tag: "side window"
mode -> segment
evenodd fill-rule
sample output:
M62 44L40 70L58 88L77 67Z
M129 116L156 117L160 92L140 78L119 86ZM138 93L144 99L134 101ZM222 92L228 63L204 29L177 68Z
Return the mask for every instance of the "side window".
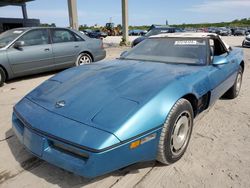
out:
M48 31L45 29L36 29L38 30L34 30L30 31L22 36L18 41L24 41L24 46L30 46L39 45L48 44L49 42Z
M73 34L69 31L64 29L54 29L56 30L52 30L52 39L54 43L72 42L76 41L76 39Z
M212 46L210 41L211 52L212 51L213 51L213 55L215 56L219 56L225 54L227 52L223 45L222 44L218 39L213 39Z
M84 41L84 39L83 39L79 36L76 34L74 34L76 39L76 41Z

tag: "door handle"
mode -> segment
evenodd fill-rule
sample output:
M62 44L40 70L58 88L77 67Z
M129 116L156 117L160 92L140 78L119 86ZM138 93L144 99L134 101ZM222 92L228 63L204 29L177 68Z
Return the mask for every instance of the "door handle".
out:
M50 49L49 48L45 48L44 51L50 51Z
M80 46L77 45L73 47L77 48Z

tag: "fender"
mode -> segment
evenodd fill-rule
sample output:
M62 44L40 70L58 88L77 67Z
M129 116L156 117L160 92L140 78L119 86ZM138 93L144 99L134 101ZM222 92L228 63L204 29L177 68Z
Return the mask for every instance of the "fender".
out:
M7 74L7 79L10 79L15 77L13 72L9 63L9 61L7 57L7 53L6 50L0 50L0 66L3 67L4 71L5 70Z

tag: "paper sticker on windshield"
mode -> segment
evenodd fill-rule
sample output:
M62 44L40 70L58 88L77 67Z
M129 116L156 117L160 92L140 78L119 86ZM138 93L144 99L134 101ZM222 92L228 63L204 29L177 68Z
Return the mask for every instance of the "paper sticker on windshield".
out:
M17 30L12 33L17 34L19 34L23 32L24 31Z
M175 41L175 45L196 45L197 43L197 41L193 40L187 40L185 41Z
M181 41L175 41L175 44L173 45L205 45L205 41L199 41L201 42L194 40L183 40Z

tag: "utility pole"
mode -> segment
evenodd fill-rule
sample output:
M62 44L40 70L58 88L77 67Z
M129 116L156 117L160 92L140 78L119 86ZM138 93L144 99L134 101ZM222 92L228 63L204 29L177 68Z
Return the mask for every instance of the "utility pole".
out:
M78 22L77 9L77 5L76 0L68 0L68 5L69 17L70 27L77 30L79 29L78 26Z
M128 0L122 0L122 30L123 36L121 44L126 45L130 44L129 43L128 36Z

